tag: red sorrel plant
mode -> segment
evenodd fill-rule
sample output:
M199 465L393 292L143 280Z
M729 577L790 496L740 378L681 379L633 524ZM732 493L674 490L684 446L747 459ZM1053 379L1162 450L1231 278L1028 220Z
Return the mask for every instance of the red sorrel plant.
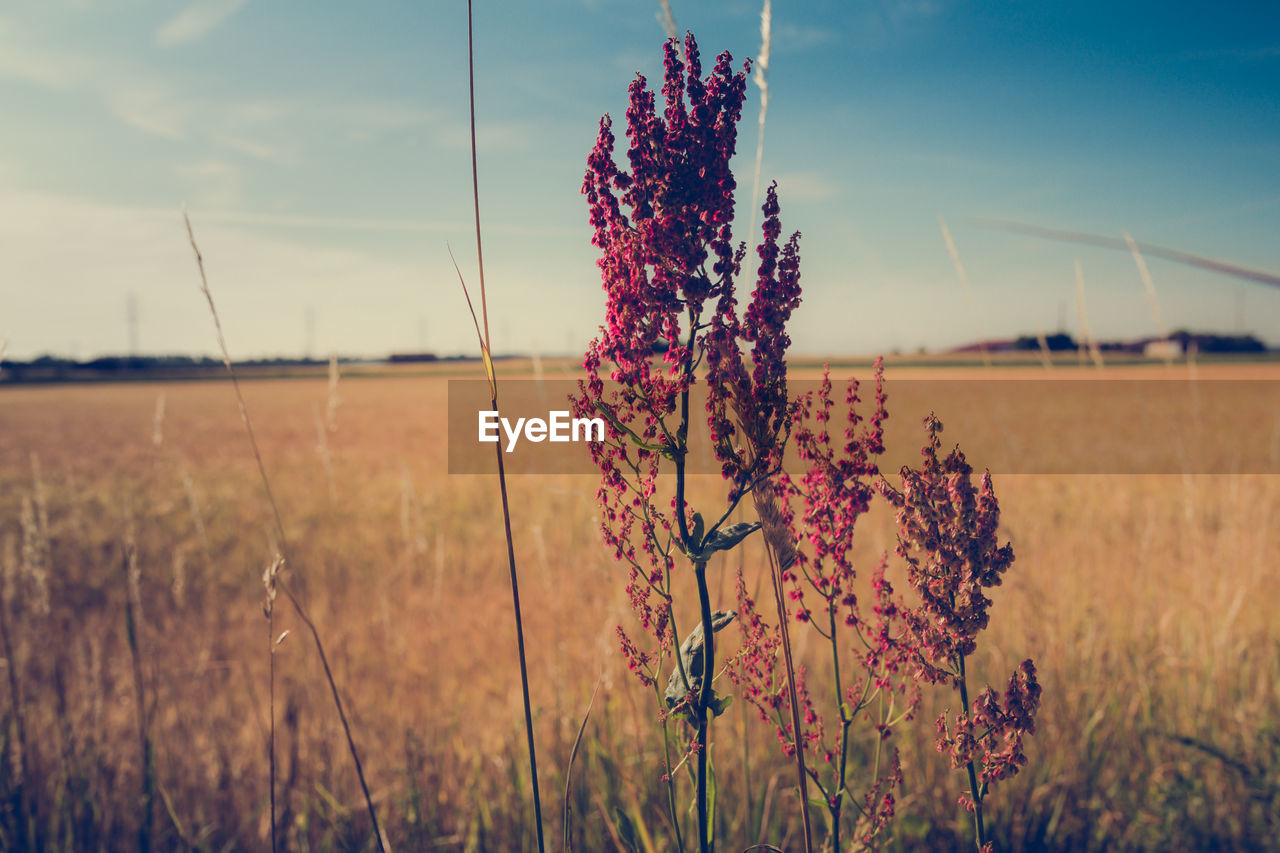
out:
M1016 672L1002 700L989 688L970 703L964 667L990 603L979 590L999 582L1013 552L996 544L998 509L988 475L977 490L960 451L937 460L939 422L932 420L922 469L903 469L901 491L884 483L875 461L884 451L885 399L882 364L876 363L875 408L868 420L857 413L858 384L851 381L845 396L848 412L842 443L831 438L832 386L826 375L819 393L791 403L786 384L787 322L800 301L798 232L782 245L776 184L767 189L755 289L741 319L734 286L747 251L732 236L734 180L730 167L750 63L734 74L726 52L703 81L697 45L690 33L681 60L676 41L666 42L662 115L643 75L632 82L627 113L628 169L617 167L611 120L603 118L584 182L607 302L607 324L588 348L575 409L584 416L603 415L609 425L606 440L590 446L603 478L599 492L604 540L630 569L627 590L649 648L617 629L630 669L656 694L667 747L668 806L678 849L683 847L670 751L669 722L682 720L693 733L681 763L692 757L699 850L712 849L714 819L708 801L708 726L729 702L715 694L715 633L738 617L744 643L726 671L744 694L775 725L784 751L796 759L807 850L811 848L807 787L812 782L825 810L828 850L871 846L893 816L903 776L896 750L885 746L895 727L915 718L922 683L949 681L960 691L964 712L952 723L939 719L939 747L968 771L971 792L961 800L974 814L979 847L987 844L981 808L991 782L1011 776L1023 762L1022 736L1033 732L1039 692L1030 660ZM871 572L871 596L859 603L852 553L855 525L879 490L899 511L899 552L922 604L909 608L886 579L887 557ZM736 612L713 610L706 578L707 562L763 527L778 617L777 627L766 625L739 576ZM729 487L724 509L705 517L688 503L686 490L691 391L701 377L707 384L706 414L713 448ZM791 654L790 608L796 620L821 635L833 671L833 712L824 718ZM691 563L699 600L697 624L687 636L678 630L675 567L679 555ZM793 433L804 473L796 480L782 472L783 452ZM751 494L760 522L728 524L732 512ZM856 750L854 726L864 722L866 747ZM851 759L865 756L865 767L851 768ZM781 651L786 673L776 672Z
M746 494L778 473L793 411L786 392L786 323L799 301L799 233L782 246L776 185L768 189L756 285L743 320L738 317L735 284L747 248L732 241L735 181L730 168L750 62L734 74L730 54L722 53L704 81L696 39L687 35L682 62L676 40L664 45L663 113L642 75L632 83L627 113L628 169L616 165L611 119L603 117L584 181L607 302L607 324L585 354L588 376L574 405L582 414L603 415L609 424L607 439L591 447L604 479L599 492L604 540L630 568L628 590L634 610L656 647L644 651L620 628L621 647L633 672L657 694L668 654L674 663L659 701L664 730L673 715L693 730L687 753L697 762L694 778L699 850L713 847L713 821L708 802L708 725L728 703L715 695L715 635L735 614L713 610L706 578L706 566L713 553L732 549L760 525L727 521ZM710 435L725 478L731 483L725 507L706 518L690 506L686 496L690 395L705 361ZM672 574L679 554L691 563L699 597L697 626L680 644ZM668 801L678 846L683 848L668 754ZM675 475L673 496L659 498L661 472ZM612 383L607 388L601 370L606 368ZM751 344L749 369L743 344Z
M937 719L937 749L950 757L952 767L966 771L969 791L958 800L973 816L977 846L986 850L988 843L983 817L983 804L993 783L1013 776L1025 763L1023 736L1034 734L1040 691L1033 662L1026 659L1011 676L1003 698L988 686L971 703L966 665L976 649L976 636L988 625L990 601L982 590L998 585L1014 558L1010 544L998 545L999 508L988 471L975 488L971 467L958 447L939 460L941 422L932 414L924 420L928 435L920 469L902 468L900 489L881 481L881 491L897 511L899 530L897 553L907 561L907 579L922 601L920 607L902 613L914 653L915 679L935 684L948 683L960 694L961 712L949 718L948 710Z
M738 593L743 643L728 672L765 721L773 722L785 753L809 755L803 767L818 796L809 802L823 806L827 833L825 848L837 852L848 838L852 849L871 846L895 813L895 792L903 780L896 750L884 747L895 727L913 718L921 693L908 671L912 653L904 623L905 605L894 596L883 559L873 572L869 616L853 587L856 576L852 555L855 525L875 497L873 479L879 475L875 460L884 450L883 425L886 415L882 364L876 363L875 410L866 422L858 412L858 382L850 381L844 398L848 409L842 444L834 442L829 428L834 404L829 374L825 373L819 392L805 395L794 415L794 440L805 471L797 480L783 473L771 487L756 490L756 506L775 562L774 589L780 615L777 627L766 626L748 592L745 579L739 576ZM831 711L824 717L808 688L804 667L798 668L796 691L790 692L775 671L779 649L788 659L790 642L785 598L794 603L796 620L819 634L832 674ZM850 759L855 755L855 723L865 723L867 768L851 768Z
M772 629L760 617L741 577L738 586L742 646L729 674L765 720L774 722L784 751L809 753L806 770L826 809L827 850L842 850L842 823L852 823L851 848L870 847L895 813L895 793L903 778L896 750L884 751L895 727L915 718L922 683L950 683L960 693L963 714L938 718L938 748L968 775L969 791L959 802L973 814L978 847L989 846L981 808L992 783L1013 776L1024 763L1023 737L1033 733L1040 691L1030 659L1013 674L1003 698L988 687L971 703L965 664L976 649L976 634L987 625L990 603L981 590L998 584L1014 557L1010 546L997 544L999 512L989 473L975 487L971 469L958 448L939 461L941 423L932 416L926 420L929 437L920 469L902 468L902 489L894 489L880 475L875 460L884 452L883 423L886 418L882 365L876 365L875 409L867 422L857 413L858 383L851 380L844 399L848 409L843 446L837 451L829 429L834 404L827 374L818 393L806 395L795 414L794 439L805 472L798 480L782 474L773 489L758 488L755 497L766 540L778 557L777 595L785 588L796 608L795 619L820 634L829 652L838 725L833 734L809 693L801 667L796 691L789 696L775 670L779 650L789 652L785 619ZM907 580L921 600L914 608L896 596L886 576L887 558L872 571L869 617L854 590L853 542L856 522L869 508L877 490L898 510L898 553L907 561ZM850 769L852 729L857 722L867 723L869 766L861 771Z

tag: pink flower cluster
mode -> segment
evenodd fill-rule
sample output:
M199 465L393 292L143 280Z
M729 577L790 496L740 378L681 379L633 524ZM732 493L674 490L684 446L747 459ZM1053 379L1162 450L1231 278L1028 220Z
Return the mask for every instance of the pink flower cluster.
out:
M776 182L767 189L764 207L763 239L757 250L760 260L755 288L743 323L738 320L732 287L722 294L707 337L708 424L723 475L735 484L731 499L748 490L779 467L795 407L788 400L785 354L791 343L785 326L800 302L799 232L794 232L785 245L779 248L781 229ZM751 343L751 371L748 375L739 340Z
M839 692L829 740L827 723L808 694L804 666L797 667L797 699L803 730L797 739L783 669L777 665L782 630L764 624L740 576L738 604L743 645L727 671L746 697L775 728L785 754L794 755L796 743L828 769L820 773L808 764L808 777L828 801L829 824L839 826L846 796L850 730L856 721L865 721L876 755L897 724L912 720L920 701L920 689L912 674L916 651L904 623L909 610L896 595L886 576L887 557L871 572L871 600L860 602L854 586L857 577L853 549L856 524L875 498L874 478L880 476L876 460L884 451L885 396L882 364L877 363L873 411L866 417L859 412L859 383L851 380L843 396L847 411L840 440L832 437L832 410L837 406L828 372L816 394L805 395L794 411L791 433L805 471L796 480L782 473L775 484L782 502L756 501L766 538L778 553L787 597L797 608L794 618L818 633L828 646ZM869 846L895 813L895 790L902 784L902 774L896 750L889 749L887 772L879 766L856 803L855 838Z
M1027 762L1023 747L1023 736L1035 734L1035 716L1038 709L1041 689L1036 680L1036 674L1033 662L1026 659L1011 677L1002 700L991 687L987 687L975 700L970 718L958 714L949 726L944 713L937 720L938 737L937 748L940 753L949 754L953 768L963 767L971 762L981 762L978 779L984 788L995 782L1012 777Z
M687 436L669 421L705 361L708 394L707 415L716 454L739 497L780 461L791 411L787 398L785 354L790 342L784 327L800 301L799 232L782 245L776 184L767 189L756 283L744 319L739 317L735 282L745 257L746 245L734 246L732 226L736 183L728 164L735 151L749 62L734 74L729 53L721 54L704 81L696 41L690 33L685 42L684 61L673 39L664 46L663 110L641 74L632 84L627 112L628 168L622 170L614 160L615 139L610 117L603 117L584 180L606 300L606 322L583 359L588 375L577 404L581 411L606 414L614 441L592 447L609 490L620 488L619 472L646 465L652 455L682 454ZM602 373L618 384L606 389Z
M925 421L929 443L922 449L923 463L919 469L902 468L900 491L882 482L882 492L898 512L899 535L897 552L908 564L908 581L921 597L921 606L907 618L920 652L920 676L934 683L960 677L959 660L976 649L976 635L987 626L990 601L982 590L998 585L1014 558L1011 545L998 545L999 510L989 472L984 474L977 489L972 482L972 470L959 448L953 449L945 459L939 460L941 422L931 414Z
M875 458L884 452L883 425L887 417L883 384L883 364L878 359L875 369L875 407L868 421L857 410L859 383L851 379L844 395L847 411L843 445L837 449L830 432L831 411L834 406L829 370L825 370L817 397L807 393L794 414L794 437L798 455L806 469L798 482L784 473L779 479L781 494L787 499L797 499L802 507L799 519L790 519L808 547L800 547L795 564L789 568L784 579L794 584L790 597L801 605L798 616L804 622L813 616L804 604L805 594L800 576L821 596L824 608L841 615L843 622L851 628L859 623L857 600L852 588L856 574L851 556L857 520L869 510L874 491L870 480L879 473Z
M665 44L664 109L661 115L642 74L631 84L627 121L629 170L621 170L615 161L611 118L603 117L582 188L588 200L594 243L601 251L599 266L607 296L607 324L587 352L586 365L590 373L609 363L613 379L645 396L656 413L669 414L681 381L654 390L651 357L659 350L675 376L690 358L688 316L700 317L705 303L730 289L741 258L732 248L733 197L736 184L728 165L736 146L737 125L745 95L746 70L732 74L730 54L721 54L710 76L703 82L697 45L691 33L685 42L687 69L673 40ZM714 256L710 274L705 264Z
M875 492L871 479L879 474L875 460L884 450L883 424L887 417L882 363L877 361L873 411L868 418L859 413L859 382L851 380L843 397L847 410L842 442L836 443L830 431L831 412L835 404L828 370L816 395L806 394L794 412L792 434L805 472L796 480L783 473L778 479L778 490L786 499L778 506L785 535L798 540L794 558L782 571L789 598L798 607L794 618L810 625L828 642L846 644L843 652L862 665L847 684L842 698L855 713L865 710L867 697L882 688L905 696L908 717L919 700L919 687L903 674L915 655L904 635L903 622L908 610L896 597L886 575L883 560L872 576L873 597L870 619L864 615L853 586L857 575L852 555L857 520L868 511ZM753 601L740 599L746 663L774 650L746 634L747 626L756 620ZM764 668L757 664L737 672L749 699L764 681L754 673ZM820 730L822 718L809 706L803 710ZM779 707L757 703L763 716ZM807 594L817 594L817 613L811 608ZM786 710L786 694L774 692L780 704ZM829 761L835 750L826 747L821 751ZM781 735L786 733L785 718L780 716ZM799 516L791 508L792 502L800 505ZM850 631L848 637L838 637L842 628Z
M971 468L958 448L939 460L941 422L931 414L925 421L928 437L920 470L902 469L900 491L882 483L886 498L896 507L899 530L898 552L908 563L908 581L921 597L921 606L904 614L916 651L917 677L935 683L949 682L961 692L964 709L948 724L946 713L938 718L937 750L949 755L953 768L970 767L972 791L960 801L970 811L978 810L990 784L1014 776L1025 763L1023 737L1034 733L1041 692L1032 660L1025 660L1010 678L1003 700L988 686L969 705L965 661L976 649L976 635L987 626L990 601L982 590L998 585L1014 558L1011 546L998 544L999 508L988 471L974 487Z
M768 188L755 286L744 319L738 316L735 282L746 254L745 244L735 248L732 228L736 183L728 164L734 154L750 62L734 73L730 54L722 53L704 80L697 42L690 33L684 42L684 59L674 39L664 45L663 105L639 74L629 88L626 169L615 162L615 138L610 117L602 118L583 182L606 300L606 322L583 359L587 375L573 404L580 415L606 418L607 438L590 446L603 478L599 494L602 534L618 560L631 565L628 594L644 628L664 646L677 640L669 632L671 598L667 578L678 551L693 556L718 532L728 513L703 530L680 493L668 503L658 497L660 465L670 459L682 472L690 425L689 392L705 365L708 424L717 458L731 484L731 506L780 465L793 411L786 392L786 324L800 300L798 232L782 245L776 185ZM624 637L624 651L641 671L643 657Z

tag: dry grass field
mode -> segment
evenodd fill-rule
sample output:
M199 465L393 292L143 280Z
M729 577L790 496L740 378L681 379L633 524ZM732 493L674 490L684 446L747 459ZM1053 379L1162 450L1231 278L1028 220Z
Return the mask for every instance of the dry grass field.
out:
M159 849L261 849L268 845L267 636L261 576L276 550L271 516L228 382L0 388L0 559L4 568L5 676L0 682L0 849L37 841L43 850L131 849L146 818L135 672L154 749L153 844ZM1280 477L1272 475L998 475L1003 530L1017 554L973 663L979 679L1000 678L1026 656L1036 659L1044 702L1025 771L994 793L987 822L1002 849L1262 849L1280 833L1280 595ZM394 850L518 850L533 844L501 513L494 478L447 474L443 370L344 378L330 429L324 379L254 380L243 388L294 555L287 574L319 628L347 706L383 829ZM600 686L573 770L570 799L575 850L613 850L630 823L646 850L670 850L653 697L625 671L614 626L632 624L622 573L599 542L595 476L515 476L510 485L547 828L559 847L569 754L593 691ZM278 811L288 850L369 850L373 844L360 792L313 646L291 611L277 606L277 701ZM714 727L719 833L728 851L763 841L794 850L800 821L792 774L769 728L740 701ZM918 723L901 734L905 786L891 847L948 849L968 843L970 825L955 803L960 779L933 750L937 697L928 695ZM764 555L757 540L710 567L723 603L731 605L739 552L750 584L762 576ZM893 519L881 506L866 520L857 545L867 568L894 543ZM1278 413L1273 397L1236 415L1273 430ZM125 618L132 596L139 667L134 670ZM932 374L890 368L887 387L892 417L894 380ZM699 478L694 495L721 495L716 478ZM1200 367L1199 380L1222 379L1231 368ZM1248 378L1277 379L1276 367L1247 371Z

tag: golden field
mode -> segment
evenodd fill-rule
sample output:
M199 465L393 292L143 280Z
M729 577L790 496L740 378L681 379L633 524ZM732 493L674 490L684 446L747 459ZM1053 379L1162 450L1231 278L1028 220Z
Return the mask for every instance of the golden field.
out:
M158 849L261 849L268 846L268 634L261 577L277 548L271 515L229 382L0 387L0 542L9 643L1 695L0 849L36 838L46 850L131 849L145 817L134 673L126 629L126 603L135 595L142 691L155 763L153 842ZM1023 657L1034 657L1044 691L1028 768L992 794L988 824L1003 849L1266 848L1280 831L1280 593L1280 478L1273 474L1051 475L996 473L1004 533L1017 552L973 664L978 682L1000 683ZM516 850L534 845L510 592L496 478L447 474L445 376L480 377L478 366L342 376L330 424L328 381L320 377L247 381L242 388L294 558L286 573L318 627L349 713L382 826L393 849ZM593 692L599 687L573 770L571 838L577 850L613 850L631 823L643 849L670 850L654 697L627 673L617 649L616 625L632 625L622 572L599 542L594 476L515 476L510 483L546 824L552 846L560 846L569 755ZM277 807L288 850L366 850L374 847L360 791L314 648L292 611L277 601L275 632L290 631L277 649ZM727 851L763 841L795 850L800 808L773 730L741 701L713 726L720 836ZM929 692L918 721L898 737L906 780L892 847L962 848L972 830L956 803L962 780L933 749L933 718L953 697ZM765 561L758 540L711 567L725 609L731 608L739 552L749 584L757 584ZM881 506L863 521L858 544L867 569L894 544L893 518ZM1269 437L1280 423L1277 399L1263 395L1230 414ZM1277 380L1280 368L1201 365L1196 380ZM945 369L890 367L887 388L893 418L894 382L946 374ZM1045 401L1028 396L1027 411L1001 411L1007 421L1036 425ZM695 505L723 499L716 477L696 482ZM995 368L1011 378L1037 378L1044 370ZM125 552L136 541L135 594ZM527 373L527 365L507 363L499 377Z

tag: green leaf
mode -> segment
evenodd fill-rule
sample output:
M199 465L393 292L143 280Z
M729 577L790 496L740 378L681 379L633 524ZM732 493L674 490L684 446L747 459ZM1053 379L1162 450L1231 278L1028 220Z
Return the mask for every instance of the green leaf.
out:
M709 849L714 849L714 836L717 789L716 777L713 766L708 759L707 816L707 836L706 841Z
M490 385L492 397L496 397L497 391L495 368L487 345L482 345L481 349L484 368Z
M689 681L687 688L678 663L674 666L663 696L669 709L674 708L682 703L691 689L695 695L699 694L703 676L703 662L705 647L702 625L700 621L682 643L678 653ZM736 616L732 611L715 611L712 615L712 632L718 632L730 623Z
M831 830L831 814L829 804L821 797L811 797L808 801L808 805L810 809L818 814L828 832Z
M731 549L762 526L758 523L751 523L741 522L715 532L702 544L700 556L705 559L717 551L726 551Z
M702 541L705 525L704 520L700 513L696 512L693 515L693 525L689 533L689 537L686 543L687 550L692 554L697 554L700 550L700 546Z
M631 819L621 807L615 806L614 809L619 837L625 848L632 853L639 853L639 846L636 834L636 829Z

